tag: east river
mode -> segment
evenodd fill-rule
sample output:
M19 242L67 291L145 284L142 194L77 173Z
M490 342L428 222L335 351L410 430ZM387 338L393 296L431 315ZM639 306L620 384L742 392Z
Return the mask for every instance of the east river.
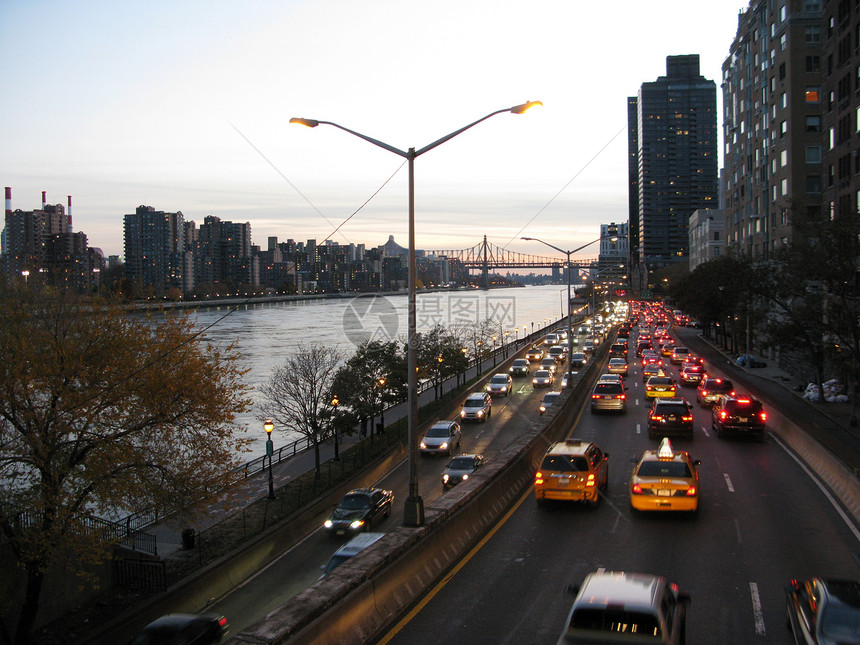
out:
M369 339L406 341L407 299L404 293L350 298L312 299L201 308L192 315L198 327L207 329L205 339L224 348L232 342L240 355L240 365L248 370L245 381L255 389L269 379L274 370L300 345L320 344L337 348L345 360L353 354L357 345ZM507 341L512 342L559 319L565 311L566 286L547 285L518 288L420 293L417 298L417 330L426 332L437 323L450 328L489 319L509 333ZM249 458L264 453L265 434L252 409L237 419L254 441ZM288 443L299 436L277 428L272 438L277 447Z

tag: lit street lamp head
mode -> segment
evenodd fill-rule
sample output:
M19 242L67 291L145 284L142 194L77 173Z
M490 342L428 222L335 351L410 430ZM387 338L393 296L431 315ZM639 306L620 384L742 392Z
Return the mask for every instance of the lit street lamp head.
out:
M531 108L537 106L541 106L543 105L541 101L527 101L526 103L519 105L510 108L510 112L516 114L521 114L525 112Z
M306 126L311 128L319 126L319 121L311 119L299 118L291 118L289 122L290 123L298 124Z

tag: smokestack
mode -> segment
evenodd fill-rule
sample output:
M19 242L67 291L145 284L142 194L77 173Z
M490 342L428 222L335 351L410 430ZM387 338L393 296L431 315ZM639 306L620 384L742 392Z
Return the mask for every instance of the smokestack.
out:
M5 187L5 214L7 218L12 212L11 199L11 187Z
M42 191L41 193L42 201L42 210L45 210L46 204L47 206L46 195L46 191Z
M67 218L68 232L73 232L72 225L72 196L68 194L67 199Z

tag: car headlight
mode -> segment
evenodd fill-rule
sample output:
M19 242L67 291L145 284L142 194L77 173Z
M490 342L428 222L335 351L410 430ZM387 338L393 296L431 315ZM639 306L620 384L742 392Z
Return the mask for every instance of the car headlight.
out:
M333 525L333 523L331 519L327 519L324 523L324 527L327 528L331 528Z
M546 408L543 404L542 406L541 404L540 409L541 412L545 412Z
M443 450L448 448L448 442L444 442L438 447Z
M461 410L461 414L460 412L461 418L463 418L467 415L466 414L465 410Z
M426 449L427 447L425 442L423 441L421 441L419 447L422 449Z
M443 483L447 483L448 482L450 477L448 473L444 473L442 477Z
M464 481L468 479L469 478L468 474L464 474L461 479Z
M356 530L360 528L364 525L364 521L362 520L355 520L349 524L351 530Z
M483 410L479 410L477 413L478 418L479 417L482 417L484 413Z

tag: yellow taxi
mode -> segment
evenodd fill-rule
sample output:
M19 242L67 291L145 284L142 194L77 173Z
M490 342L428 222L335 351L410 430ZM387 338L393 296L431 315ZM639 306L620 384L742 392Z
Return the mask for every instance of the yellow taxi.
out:
M608 453L603 452L596 444L578 439L569 439L554 443L549 447L535 476L534 491L538 506L543 506L549 500L583 501L594 507L599 504L601 492L606 489L608 482Z
M633 509L639 511L685 511L694 512L698 511L699 495L699 480L697 467L701 462L697 460L692 460L686 451L674 450L668 438L664 438L659 445L658 449L645 451L636 463L629 483L630 503Z
M659 397L673 398L677 396L677 390L676 385L672 378L668 376L650 376L645 383L646 397L651 398L661 398Z

